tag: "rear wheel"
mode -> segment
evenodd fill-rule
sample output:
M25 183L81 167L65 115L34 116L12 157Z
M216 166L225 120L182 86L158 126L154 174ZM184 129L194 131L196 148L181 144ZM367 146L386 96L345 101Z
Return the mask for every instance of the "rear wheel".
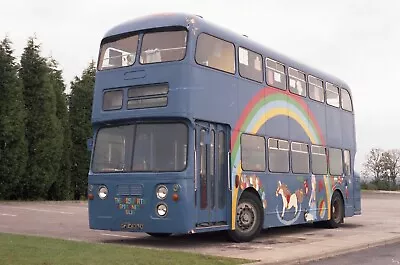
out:
M344 203L342 197L338 191L335 191L332 197L331 206L331 210L330 208L331 214L331 219L326 222L326 225L330 228L335 228L339 227L342 222L343 224L344 216Z
M229 239L235 242L247 242L253 240L261 231L264 218L262 205L257 195L250 192L244 192L241 197L238 204L237 209L237 213L235 217L236 221L235 230L228 231L228 235Z
M161 238L168 237L172 234L170 233L146 233L149 235L153 237Z

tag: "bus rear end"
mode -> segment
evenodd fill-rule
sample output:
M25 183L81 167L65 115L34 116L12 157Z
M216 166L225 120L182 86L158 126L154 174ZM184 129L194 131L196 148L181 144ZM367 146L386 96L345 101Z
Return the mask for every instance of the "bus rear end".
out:
M184 27L186 21L172 21L166 24L161 17L157 19L143 19L118 26L111 30L102 41L100 52L93 103L92 121L94 136L91 164L88 181L89 215L89 224L91 229L118 231L144 232L154 235L168 235L172 233L188 233L193 227L192 213L194 202L193 163L188 163L193 159L193 128L191 120L187 117L188 107L187 95L183 87L186 87L190 72L187 61L187 48L188 30Z

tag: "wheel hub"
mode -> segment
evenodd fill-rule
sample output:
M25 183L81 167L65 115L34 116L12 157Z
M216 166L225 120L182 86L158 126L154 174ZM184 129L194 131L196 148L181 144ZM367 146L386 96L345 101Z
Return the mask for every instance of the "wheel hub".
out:
M256 212L253 206L247 203L243 203L239 205L238 209L237 218L238 228L243 231L248 231L252 229L256 222Z

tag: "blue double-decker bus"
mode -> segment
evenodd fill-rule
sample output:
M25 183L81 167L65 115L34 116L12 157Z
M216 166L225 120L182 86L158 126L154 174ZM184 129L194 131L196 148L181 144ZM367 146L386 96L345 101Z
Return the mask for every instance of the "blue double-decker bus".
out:
M353 171L356 148L354 113L351 90L346 83L337 78L295 61L255 42L246 37L206 21L201 16L176 13L169 13L141 17L110 28L101 41L93 99L92 122L94 133L91 163L88 180L89 224L91 229L118 231L144 232L157 237L179 234L196 233L226 230L230 239L237 242L252 241L262 229L305 223L317 223L336 228L348 217L361 214L359 175Z

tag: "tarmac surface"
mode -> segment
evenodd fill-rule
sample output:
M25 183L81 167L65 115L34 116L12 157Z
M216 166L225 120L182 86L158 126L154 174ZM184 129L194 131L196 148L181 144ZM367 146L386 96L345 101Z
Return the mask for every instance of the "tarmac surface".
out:
M394 244L371 248L362 251L351 253L336 257L318 261L311 262L306 265L338 265L336 264L345 265L391 265L400 264L400 243L396 243Z
M345 224L337 229L316 228L311 225L277 228L266 230L254 241L247 243L232 243L227 241L222 233L215 233L175 236L161 239L153 238L142 233L114 232L109 231L89 230L88 223L87 203L83 202L0 202L0 232L44 236L73 240L106 243L113 243L150 248L159 248L193 252L204 254L258 260L257 264L297 264L339 255L378 246L400 242L400 193L385 193L363 192L362 197L362 215L345 219Z

